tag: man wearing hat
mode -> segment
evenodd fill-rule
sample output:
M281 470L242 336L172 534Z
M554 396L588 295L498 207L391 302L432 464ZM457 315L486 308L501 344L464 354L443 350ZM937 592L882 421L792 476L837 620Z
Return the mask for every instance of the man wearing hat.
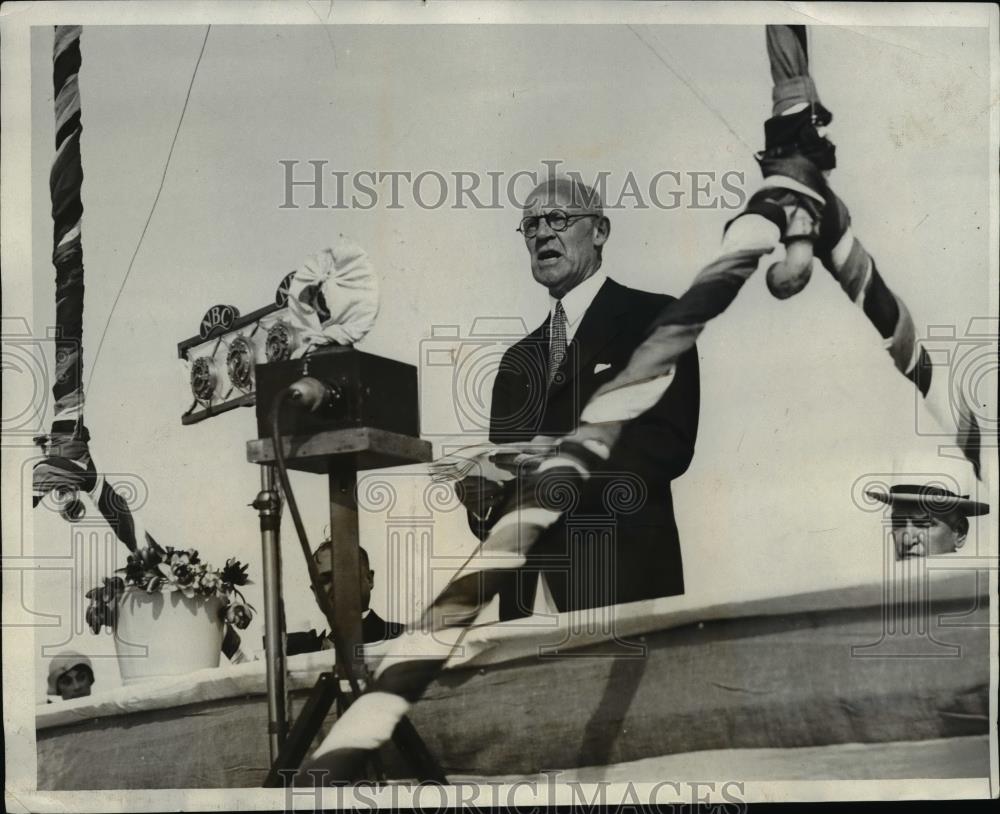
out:
M611 233L598 193L575 178L555 175L537 186L526 200L518 231L525 244L534 280L548 291L549 314L541 325L507 350L501 361L492 394L490 440L495 443L525 443L540 436L554 438L575 431L584 407L598 388L619 373L647 334L648 325L675 298L628 288L608 277L603 265L603 251ZM679 360L672 384L657 404L627 425L606 464L590 481L570 519L553 526L535 545L524 568L499 590L501 620L530 615L540 573L558 610L564 612L684 593L679 537L674 518L670 482L684 473L692 459L699 415L698 355L694 348ZM466 495L472 529L483 539L497 515L495 509L514 485L501 488L466 483L458 492ZM615 473L638 489L637 506L619 513L609 509L606 492ZM592 530L579 527L582 514L598 516ZM610 544L606 519L610 511L614 518Z
M868 496L891 506L891 531L897 559L933 556L955 552L965 544L969 527L968 517L983 515L989 512L988 504L971 500L968 495L960 495L938 485L901 484L890 487L888 492L872 490L867 492Z
M73 651L66 651L52 658L49 667L47 685L47 691L50 696L57 695L66 700L89 696L95 680L91 661L88 657Z

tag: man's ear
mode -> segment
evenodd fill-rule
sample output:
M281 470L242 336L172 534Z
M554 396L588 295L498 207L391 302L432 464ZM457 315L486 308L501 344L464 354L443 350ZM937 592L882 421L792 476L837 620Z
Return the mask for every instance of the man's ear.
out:
M967 531L965 532L956 532L955 543L955 549L956 551L960 549L964 546L967 538Z
M611 229L609 218L601 216L597 221L594 228L594 235L593 242L595 247L603 246L609 238Z

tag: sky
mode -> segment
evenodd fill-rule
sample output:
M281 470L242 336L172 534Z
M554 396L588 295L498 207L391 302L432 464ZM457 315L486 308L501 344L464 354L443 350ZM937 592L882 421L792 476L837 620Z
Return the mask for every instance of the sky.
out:
M475 332L475 320L505 318L532 330L547 313L547 293L533 283L513 204L490 210L418 207L343 209L281 207L285 197L283 161L321 160L341 171L544 172L542 161L555 159L589 179L607 171L610 189L619 190L630 172L644 183L661 171L680 173L683 204L673 209L624 207L614 212L603 268L623 285L678 295L715 252L732 208L696 208L690 173L741 173L746 195L760 182L752 153L761 148L771 88L762 26L212 26L158 202L130 275L124 277L154 199L206 30L204 26L85 27L80 78L83 115L86 417L98 466L137 482L138 519L161 543L199 549L211 563L235 556L251 565L250 601L261 611L259 520L249 505L259 488L258 470L246 461L245 444L257 434L252 410L237 410L193 426L180 424L191 397L175 345L195 333L207 307L223 301L248 312L269 302L283 275L345 234L367 249L380 278L382 311L360 348L420 368L422 436L442 446L478 440L458 424L451 375L419 367L440 328L456 325L467 354L496 343ZM805 291L788 302L774 300L759 273L700 341L702 410L694 463L673 488L688 594L722 599L833 586L880 575L884 537L881 514L859 510L851 497L856 480L891 470L902 455L934 441L917 435L918 409L913 387L895 372L873 328L820 267ZM831 132L840 162L830 181L851 209L856 232L913 315L920 334L930 325L953 325L960 338L972 317L993 315L989 243L989 47L986 29L815 27L811 33L812 70L824 104L835 113ZM389 572L403 567L388 554L387 535L403 532L402 545L430 545L437 554L468 552L473 542L455 500L424 509L425 475L417 468L365 476L392 484L399 497L389 514L370 501L360 523L376 574L375 610L407 621L415 609L386 588ZM32 31L32 332L40 337L55 315L47 177L53 151L50 27ZM78 569L36 576L33 613L67 615L72 591L90 588L123 550ZM320 625L287 511L284 526L284 592L290 629ZM37 512L33 525L35 553L64 558L84 534L103 534L99 523L71 529L52 513ZM325 479L297 473L292 480L314 544L327 524ZM35 634L48 655L65 646L111 655L111 643L63 622ZM113 659L104 658L96 671L105 688L118 681ZM257 650L263 624L256 620L244 635ZM995 393L996 369L981 387ZM46 658L35 666L41 689Z

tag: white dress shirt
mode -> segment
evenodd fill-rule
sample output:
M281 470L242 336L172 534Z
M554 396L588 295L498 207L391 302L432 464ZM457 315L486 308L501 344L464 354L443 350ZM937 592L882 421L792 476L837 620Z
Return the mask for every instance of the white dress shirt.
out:
M568 345L572 340L584 315L607 278L606 272L600 269L567 293L561 300L566 316L566 340ZM549 326L551 338L552 321L556 305L560 301L550 295L550 307Z

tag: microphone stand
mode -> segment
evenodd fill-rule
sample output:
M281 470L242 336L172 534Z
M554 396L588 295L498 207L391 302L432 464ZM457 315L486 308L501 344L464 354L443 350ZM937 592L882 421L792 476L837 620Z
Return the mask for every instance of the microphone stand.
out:
M251 505L259 512L262 551L267 694L269 751L272 764L276 761L285 743L288 730L287 716L286 673L284 616L281 589L280 526L282 507L280 497L275 487L274 464L261 464L261 490Z

